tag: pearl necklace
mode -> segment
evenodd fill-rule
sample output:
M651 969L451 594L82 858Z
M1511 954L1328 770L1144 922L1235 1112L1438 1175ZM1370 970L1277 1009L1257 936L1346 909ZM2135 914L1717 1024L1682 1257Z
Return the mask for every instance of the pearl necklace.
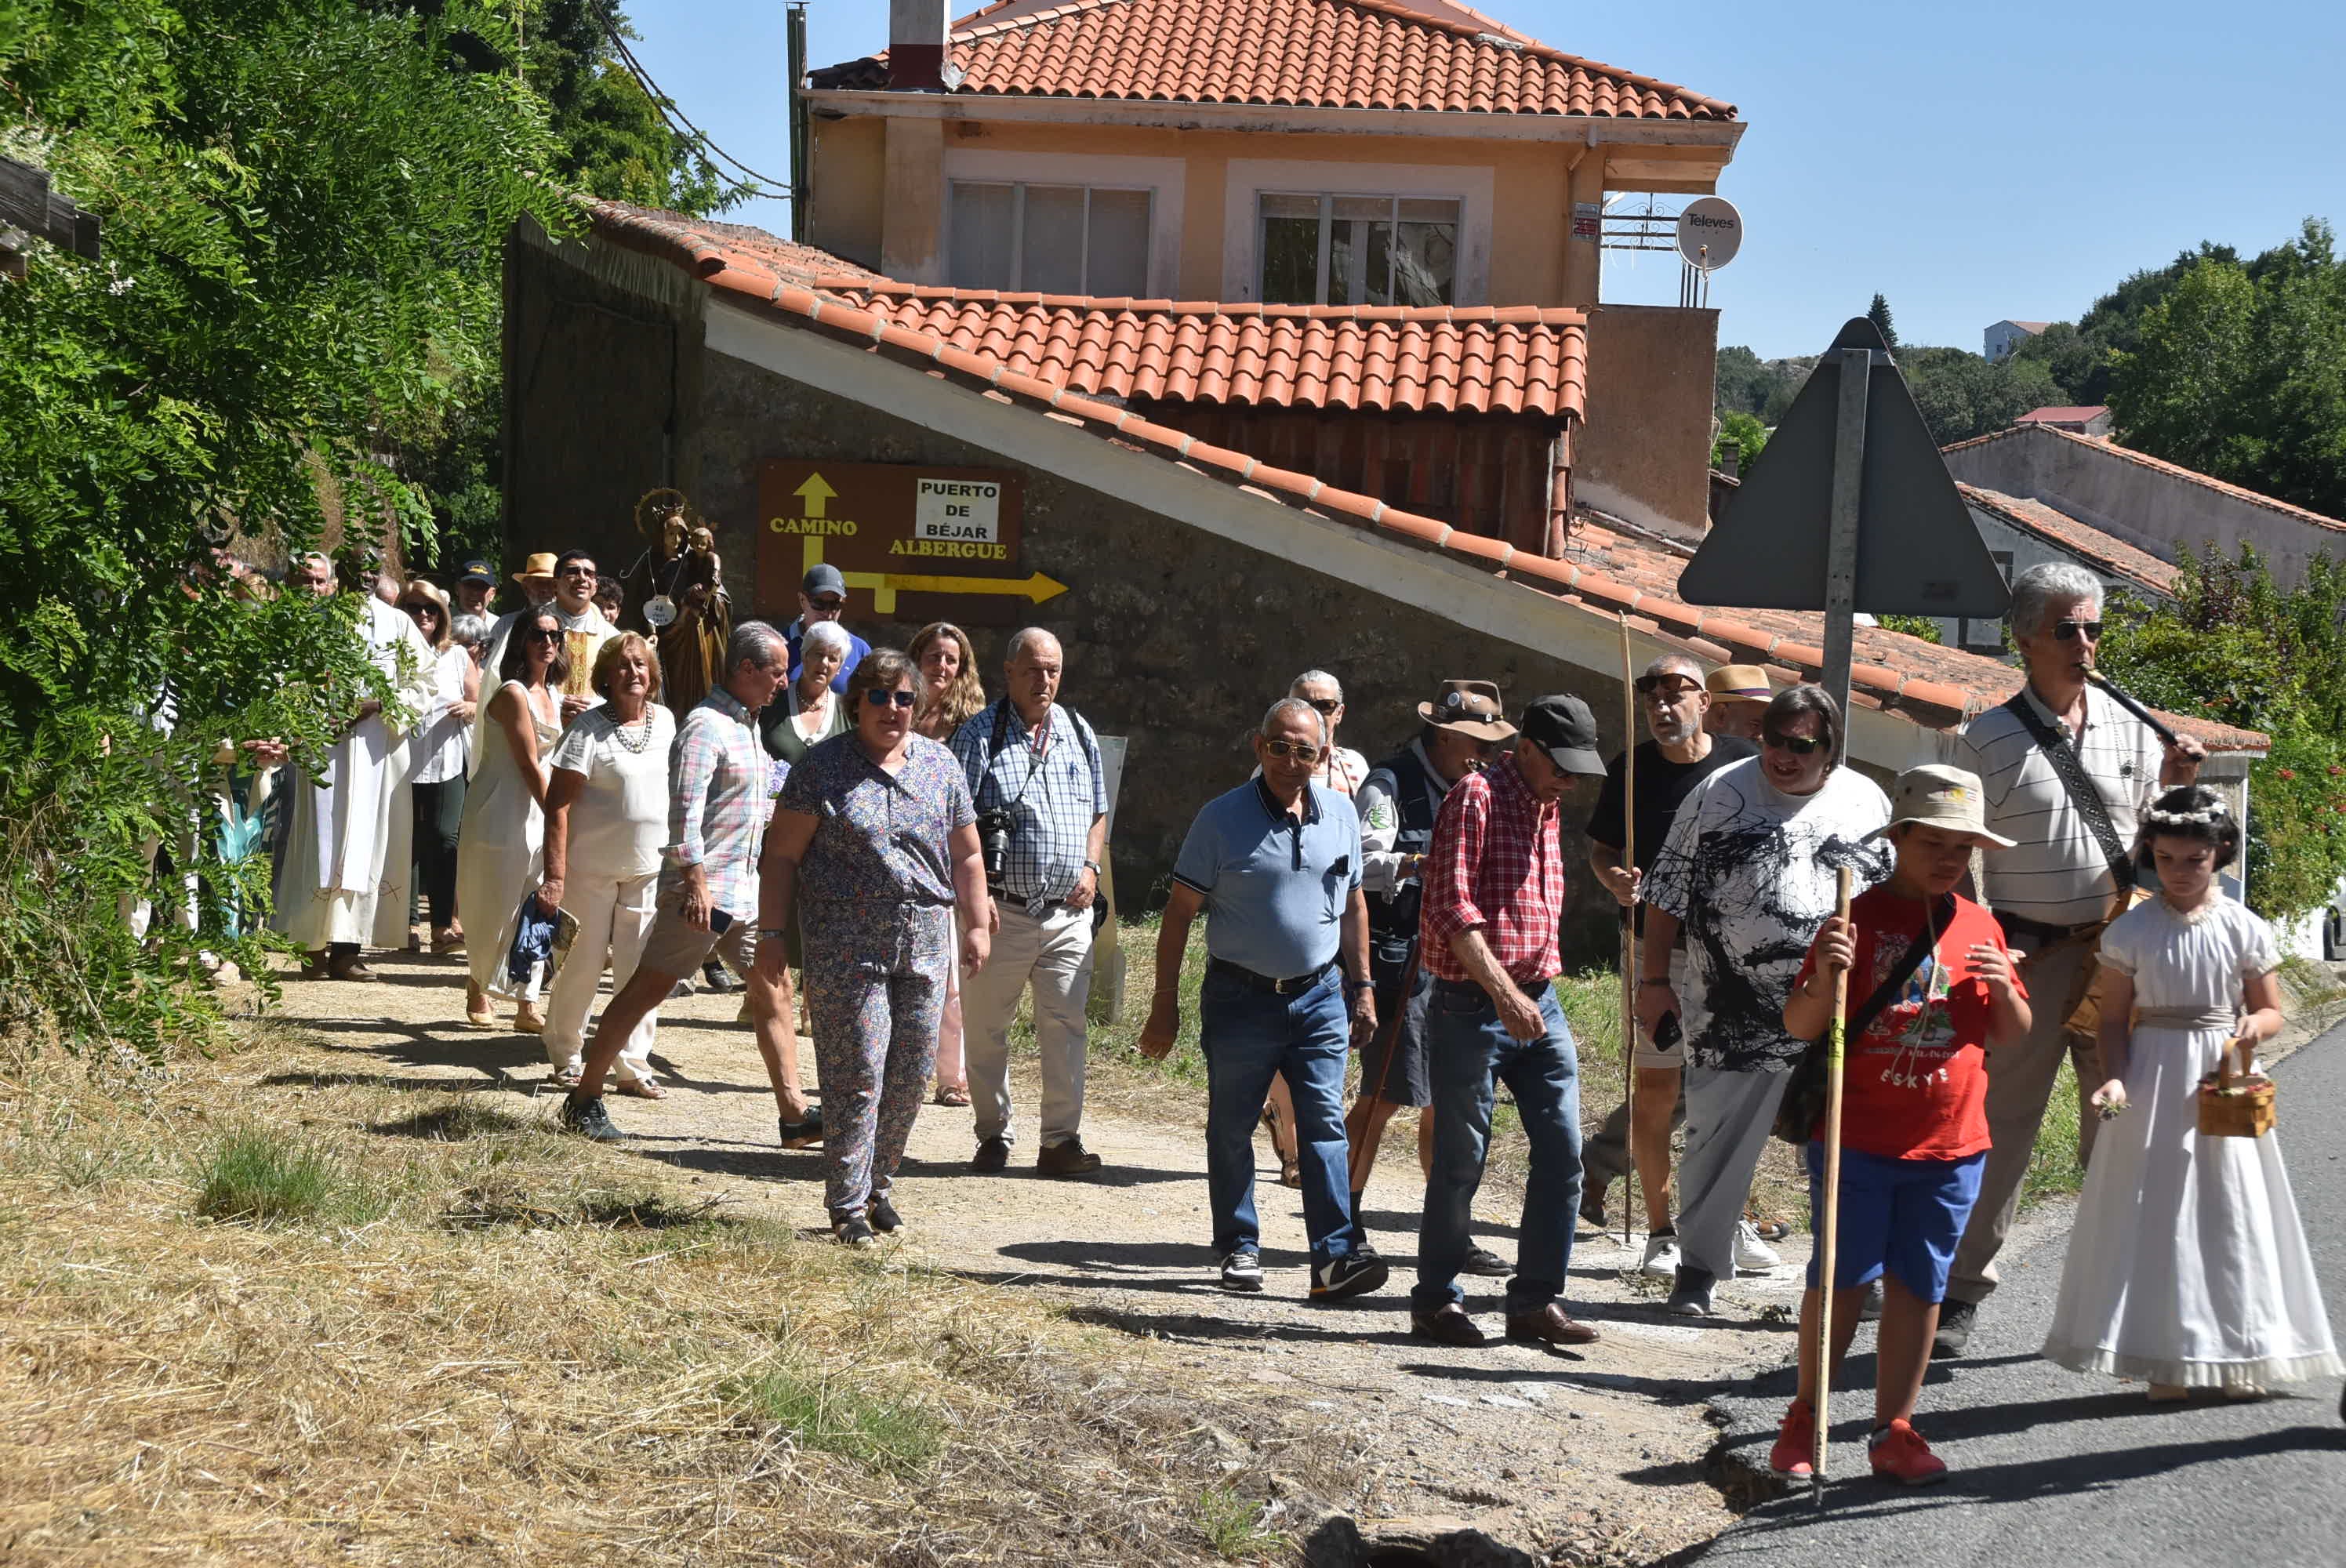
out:
M638 719L627 724L614 724L614 735L623 748L635 756L643 754L650 744L652 731L647 709ZM630 731L638 728L642 731L639 738L630 738Z

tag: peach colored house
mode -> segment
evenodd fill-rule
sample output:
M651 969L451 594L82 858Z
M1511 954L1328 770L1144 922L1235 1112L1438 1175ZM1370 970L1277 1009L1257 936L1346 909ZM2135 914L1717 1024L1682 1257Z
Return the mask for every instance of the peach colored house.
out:
M943 0L892 0L884 49L811 73L792 105L811 147L797 239L908 286L955 290L939 300L973 306L994 295L1046 297L1064 316L1097 300L1158 314L1274 305L1362 321L1368 312L1458 313L1465 331L1497 331L1486 311L1534 307L1536 355L1583 362L1587 404L1468 443L1505 468L1457 520L1542 548L1576 497L1641 523L1698 531L1704 522L1716 317L1707 311L1602 306L1601 206L1613 192L1712 193L1745 128L1731 103L1567 54L1448 0L1005 0L951 23ZM1468 455L1405 409L1380 424L1408 451L1395 459L1352 443L1341 477L1380 493L1379 463L1412 484L1389 498L1442 514L1466 487L1431 476ZM1219 399L1201 433L1285 462L1325 443L1277 394Z

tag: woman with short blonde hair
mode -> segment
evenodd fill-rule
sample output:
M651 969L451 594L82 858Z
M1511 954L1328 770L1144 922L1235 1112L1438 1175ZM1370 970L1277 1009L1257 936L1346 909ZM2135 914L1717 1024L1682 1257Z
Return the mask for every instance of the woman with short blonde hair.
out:
M578 926L552 985L542 1039L556 1086L575 1087L579 1081L586 1026L607 952L617 993L634 974L655 915L658 871L668 825L669 759L676 727L672 714L657 701L662 678L657 651L646 637L627 631L605 641L595 660L590 684L605 702L573 719L550 757L540 907L547 915L566 909ZM648 1064L658 1019L652 1012L632 1029L618 1055L618 1091L652 1100L664 1097Z

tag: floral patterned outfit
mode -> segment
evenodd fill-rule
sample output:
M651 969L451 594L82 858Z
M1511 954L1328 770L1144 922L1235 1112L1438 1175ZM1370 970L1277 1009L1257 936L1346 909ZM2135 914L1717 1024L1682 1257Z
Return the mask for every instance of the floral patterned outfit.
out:
M820 742L790 770L777 805L814 817L817 826L799 868L797 901L803 941L808 1007L824 1097L827 1206L834 1225L862 1215L872 1199L886 1196L925 1093L935 1054L941 1011L954 959L951 834L974 822L974 809L962 768L945 746L916 735L909 738L902 768L892 775L872 761L856 732Z

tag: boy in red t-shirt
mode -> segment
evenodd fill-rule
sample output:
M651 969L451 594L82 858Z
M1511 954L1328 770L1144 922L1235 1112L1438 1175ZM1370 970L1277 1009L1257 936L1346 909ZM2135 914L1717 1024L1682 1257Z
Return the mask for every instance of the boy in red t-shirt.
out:
M1877 1277L1886 1280L1878 1342L1875 1419L1868 1453L1875 1475L1912 1485L1943 1480L1946 1469L1911 1426L1957 1244L1977 1197L1989 1136L1984 1113L1986 1047L2022 1039L2031 1026L2027 999L1996 921L1976 904L1956 893L1974 849L2009 849L2011 841L1985 830L1982 786L1971 772L1929 765L1903 772L1892 787L1892 820L1884 831L1897 852L1892 878L1852 901L1851 920L1830 919L1819 932L1783 1011L1786 1031L1806 1041L1822 1036L1831 1020L1835 975L1847 969L1850 1041L1845 1060L1832 1365L1837 1369L1854 1334L1864 1293ZM1812 1256L1801 1310L1799 1386L1770 1458L1777 1474L1809 1477L1814 1434L1819 1258ZM1807 1146L1813 1216L1822 1214L1822 1119ZM1867 1020L1864 1005L1893 980L1885 1003ZM1920 941L1919 960L1898 979Z

